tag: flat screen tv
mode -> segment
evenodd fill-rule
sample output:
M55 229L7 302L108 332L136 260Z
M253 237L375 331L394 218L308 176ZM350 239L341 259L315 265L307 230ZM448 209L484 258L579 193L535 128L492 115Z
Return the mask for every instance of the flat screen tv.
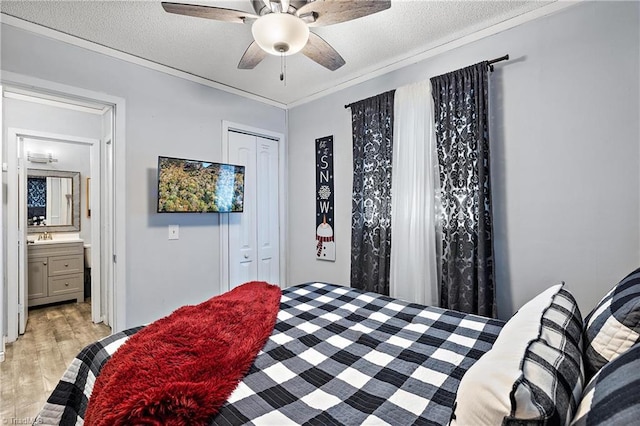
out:
M244 184L244 166L202 161L173 158L160 156L158 160L158 200L157 209L158 213L199 213L212 212L216 213L243 212Z

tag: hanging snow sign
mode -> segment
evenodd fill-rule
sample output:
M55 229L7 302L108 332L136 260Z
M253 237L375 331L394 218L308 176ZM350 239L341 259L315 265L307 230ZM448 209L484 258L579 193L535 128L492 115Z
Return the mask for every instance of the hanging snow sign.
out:
M334 218L334 181L333 158L333 136L327 136L322 138L316 139L316 248L316 256L317 260L335 261Z

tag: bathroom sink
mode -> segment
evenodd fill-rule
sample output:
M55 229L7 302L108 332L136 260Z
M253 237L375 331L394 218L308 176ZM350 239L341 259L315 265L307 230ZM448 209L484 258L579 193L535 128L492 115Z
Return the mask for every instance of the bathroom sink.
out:
M79 239L64 239L42 240L36 240L28 243L28 244L33 245L44 245L53 244L66 243L70 243L83 242L83 240L78 238Z
M53 239L46 239L38 240L38 236L32 237L27 240L29 245L43 245L63 243L72 243L83 242L83 241L78 234L50 234Z

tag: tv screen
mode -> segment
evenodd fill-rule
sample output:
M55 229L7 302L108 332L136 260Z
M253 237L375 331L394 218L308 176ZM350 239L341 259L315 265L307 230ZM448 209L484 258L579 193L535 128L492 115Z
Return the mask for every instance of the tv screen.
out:
M244 166L174 158L159 156L158 161L158 213L216 212L243 212L244 182Z

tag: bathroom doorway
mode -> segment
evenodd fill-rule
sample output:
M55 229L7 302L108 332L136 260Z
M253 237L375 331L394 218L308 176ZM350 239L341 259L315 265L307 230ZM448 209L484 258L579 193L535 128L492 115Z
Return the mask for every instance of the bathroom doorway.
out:
M28 271L29 263L27 242L52 235L56 243L67 236L82 242L80 260L84 269L90 270L91 320L111 325L113 329L123 305L116 305L116 284L121 270L115 266L115 247L119 246L121 239L114 231L120 212L115 210L115 169L114 152L115 104L100 103L14 88L9 89L5 86L3 90L3 126L6 138L3 167L5 171L6 193L4 208L7 219L7 244L5 250L7 261L7 290L3 308L6 313L6 343L14 342L25 329L29 303ZM67 193L72 210L80 216L79 229L75 232L68 230L57 232L49 226L53 221L44 214L31 215L31 233L28 229L26 188L29 169L68 171L84 168L79 175L77 206L73 194ZM67 166L73 156L71 147L86 154L77 166ZM24 195L23 214L18 214L17 200ZM49 272L48 281L55 281L55 272ZM8 250L15 242L20 250ZM84 272L80 277L84 292ZM121 109L120 117L124 112L124 104L122 100ZM72 121L77 126L70 131ZM125 167L123 158L120 167Z
M54 138L43 135L39 138L23 136L19 150L25 166L26 184L17 186L26 190L19 193L23 207L18 209L20 215L26 215L26 236L20 236L27 241L25 290L19 293L27 295L24 301L27 307L24 318L19 320L19 333L23 334L29 309L58 302L89 302L88 306L93 317L102 321L102 310L99 306L104 292L98 270L97 292L92 292L92 242L97 242L96 257L100 258L99 236L93 236L91 209L100 210L99 196L91 203L91 180L99 182L99 161L92 161L92 151L99 149L99 138L84 138L74 135L58 135ZM100 117L75 114L81 121L93 125L94 136L99 136L101 128ZM97 301L96 312L90 307L92 299Z
M92 206L96 212L100 212L100 143L103 117L101 109L77 111L60 102L53 105L41 105L34 98L21 95L17 100L10 96L4 99L6 125L35 125L31 117L38 117L38 130L8 127L9 150L8 163L15 157L17 164L17 185L13 185L8 178L8 212L16 212L9 200L17 200L17 235L20 248L17 253L18 275L17 286L9 283L8 292L13 295L17 287L18 304L18 334L25 334L29 311L35 307L65 301L84 303L87 296L91 303L91 319L95 322L109 322L102 308L102 295L106 293L106 282L100 279L100 214L89 215L88 207ZM93 260L84 254L95 252L98 266L86 290L84 284L84 271L92 268ZM66 134L53 133L48 130L64 130ZM13 213L9 215L9 222L13 223ZM96 243L97 250L92 248L92 243ZM91 181L95 186L91 192Z

